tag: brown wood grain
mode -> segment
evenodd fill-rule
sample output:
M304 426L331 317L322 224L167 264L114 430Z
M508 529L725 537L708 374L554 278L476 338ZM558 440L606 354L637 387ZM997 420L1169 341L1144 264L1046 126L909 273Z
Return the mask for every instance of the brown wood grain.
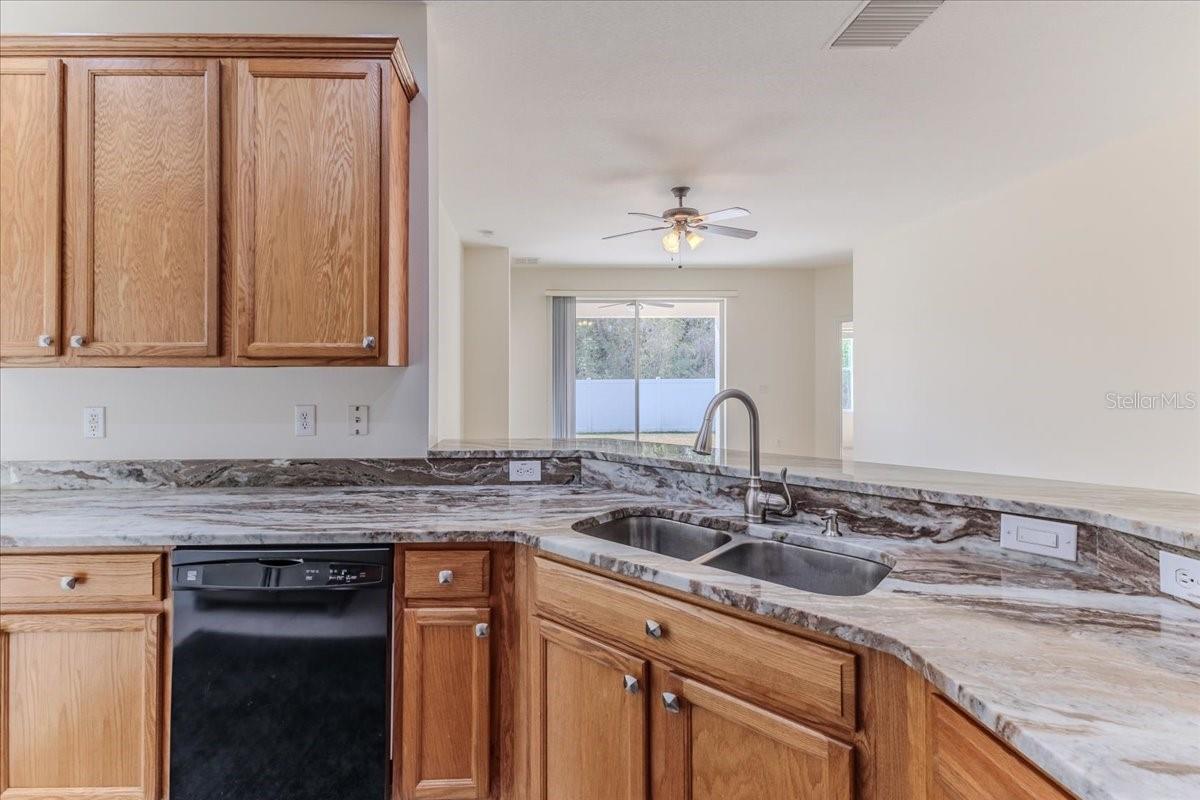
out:
M660 716L663 733L659 740L664 750L655 754L655 761L661 760L660 778L656 783L656 800L759 800L763 798L794 798L798 800L850 800L853 795L853 751L851 746L702 683L671 673L662 685L662 690L677 695L680 711L670 714L659 701L652 712Z
M4 58L0 60L0 358L27 357L45 361L61 354L60 318L61 140L62 66L57 58ZM38 346L38 337L46 334L53 338L50 347Z
M669 665L684 666L713 680L716 684L773 708L830 724L848 732L856 728L854 654L630 586L545 559L536 558L534 606L539 613L605 637ZM646 635L645 624L649 618L659 622L664 632L658 639Z
M255 59L238 63L237 134L237 220L235 224L237 292L235 332L238 358L368 358L378 362L383 348L380 327L380 63L367 61ZM375 347L364 346L366 336L376 337Z
M388 366L403 366L408 364L408 217L409 139L409 98L405 96L401 80L394 75L386 82L383 145L383 162L386 166L386 184L383 188L384 221L381 227L384 241L380 247L387 263L383 272L383 286L381 310L385 334L385 359Z
M50 798L155 800L159 795L160 700L159 691L160 614L41 614L37 615L0 615L0 667L0 718L3 746L0 750L0 794L5 798Z
M62 554L0 555L0 601L6 611L20 604L23 608L42 606L52 610L65 608L119 605L162 600L162 556L154 553L106 553L102 554ZM75 589L64 590L59 582L64 577L75 577Z
M604 798L608 800L643 800L647 795L647 662L551 622L540 620L533 624L531 676L530 765L533 800L560 800L564 798ZM623 686L626 674L639 680L639 692L629 694Z
M81 208L75 218L75 240L80 246L72 262L73 299L68 334L85 336L84 346L68 348L71 358L136 357L148 359L217 356L220 348L219 154L219 66L217 60L151 59L90 59L68 63L68 135L73 181L68 188Z
M489 594L490 580L490 549L461 550L453 549L407 550L404 567L405 579L405 598L410 599L443 600L485 597ZM453 576L451 582L445 585L438 583L438 574L444 570L449 570Z
M404 705L401 790L404 800L482 800L488 796L490 780L491 698L490 636L479 638L474 631L477 624L490 624L491 612L486 608L421 608L404 610L402 701Z

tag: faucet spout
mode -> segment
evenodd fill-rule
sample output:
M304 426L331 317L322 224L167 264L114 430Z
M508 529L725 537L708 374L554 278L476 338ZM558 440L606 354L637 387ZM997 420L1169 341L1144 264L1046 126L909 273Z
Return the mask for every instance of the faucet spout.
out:
M705 411L692 450L700 455L712 454L712 430L717 410L728 399L738 399L747 407L750 423L750 477L745 496L745 519L752 522L766 522L768 511L783 516L792 516L796 513L786 483L786 469L782 476L785 494L779 495L762 489L759 412L752 398L745 391L730 388L718 393L710 401Z

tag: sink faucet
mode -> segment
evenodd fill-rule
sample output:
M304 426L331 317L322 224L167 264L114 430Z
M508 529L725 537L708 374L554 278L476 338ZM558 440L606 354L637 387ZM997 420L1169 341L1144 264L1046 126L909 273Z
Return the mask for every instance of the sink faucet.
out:
M787 468L782 469L781 478L784 495L763 490L761 478L759 422L759 414L756 404L746 392L738 389L727 389L715 395L708 404L692 448L697 454L712 455L712 430L716 411L723 402L729 399L738 399L747 407L750 420L750 467L751 475L746 490L744 505L744 516L747 521L762 523L767 521L767 514L772 513L786 517L795 516L796 512L786 480Z

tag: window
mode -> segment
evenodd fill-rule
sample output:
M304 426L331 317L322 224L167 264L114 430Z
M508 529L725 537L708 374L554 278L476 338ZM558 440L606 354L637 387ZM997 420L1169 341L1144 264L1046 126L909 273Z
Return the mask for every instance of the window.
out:
M603 437L691 445L708 401L720 389L722 301L716 300L665 300L653 299L576 300L575 310L574 365L574 435L578 437Z
M853 412L853 355L854 335L852 322L843 322L841 326L841 337L840 341L841 355L841 407L844 412Z

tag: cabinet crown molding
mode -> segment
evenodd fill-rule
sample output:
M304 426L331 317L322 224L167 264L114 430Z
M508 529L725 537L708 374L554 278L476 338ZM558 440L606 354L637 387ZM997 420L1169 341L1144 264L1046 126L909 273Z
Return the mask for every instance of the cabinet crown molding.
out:
M395 36L367 35L180 34L52 34L48 35L0 35L0 57L181 57L208 58L227 57L346 58L388 58L410 102L419 90L399 39Z

